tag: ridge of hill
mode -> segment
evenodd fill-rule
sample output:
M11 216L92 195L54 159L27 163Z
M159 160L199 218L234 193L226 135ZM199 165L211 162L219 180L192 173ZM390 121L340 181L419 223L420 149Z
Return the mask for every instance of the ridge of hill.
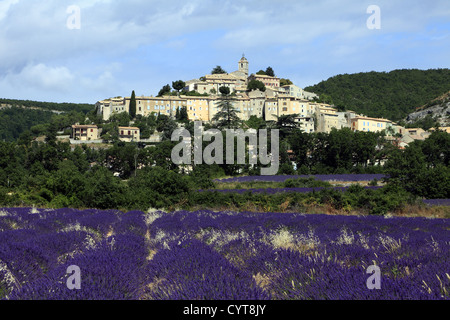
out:
M396 121L404 119L410 114L439 96L444 94L450 90L450 69L430 69L426 70L412 69L401 69L388 72L364 72L352 74L341 74L332 77L315 85L303 88L306 90L318 94L322 101L334 104L340 109L352 110L358 113L373 117L381 117Z
M0 108L13 107L25 108L30 109L47 111L51 111L55 113L62 112L68 112L73 111L87 113L90 111L94 110L95 106L96 105L84 103L68 103L66 102L62 103L50 102L46 102L27 100L8 99L4 98L0 98Z

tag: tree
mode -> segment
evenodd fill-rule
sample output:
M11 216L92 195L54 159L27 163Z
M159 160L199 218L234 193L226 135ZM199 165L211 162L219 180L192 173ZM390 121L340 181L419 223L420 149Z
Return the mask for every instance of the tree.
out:
M118 209L119 207L124 205L126 189L126 186L121 182L120 178L114 177L112 173L107 168L99 166L97 166L85 174L85 188L80 193L80 200L81 198L85 206L90 208L107 209Z
M277 120L274 124L275 128L279 130L280 138L282 140L289 136L289 135L296 130L293 130L297 128L301 125L299 123L295 121L295 118L299 116L298 114L288 114L286 115L282 115L278 117L277 116Z
M175 89L179 94L180 90L181 90L186 87L186 85L184 81L180 80L172 82L172 86L174 90Z
M219 88L219 92L223 95L225 96L229 94L230 94L230 88L228 87L223 86Z
M247 90L251 91L252 90L259 90L263 92L267 91L265 86L264 83L258 80L250 80L247 86Z
M421 143L421 148L423 153L426 158L427 163L429 167L434 167L440 164L448 167L450 164L450 135L446 132L439 130L435 130L430 136Z
M291 80L282 78L280 80L280 86L291 85L293 84Z
M171 87L168 83L167 85L163 86L161 90L159 92L157 96L160 97L161 97L170 93L171 91Z
M135 91L133 90L131 95L129 109L129 113L131 117L131 118L135 118L136 114L136 102Z
M261 70L260 70L255 74L260 75L267 75L265 71Z
M151 207L161 208L166 207L173 206L188 195L189 189L189 181L188 177L169 170L166 170L160 167L146 167L145 169L139 170L137 176L129 180L129 182L133 203L142 209L147 209Z
M275 77L275 74L273 69L269 66L270 67L267 67L265 72L266 74L267 75L273 77Z
M156 128L158 132L162 132L163 133L162 138L162 140L171 140L171 136L173 131L178 127L177 123L171 118L168 116L164 114L160 114L157 119L157 123Z
M187 108L188 107L185 106L181 107L180 111L179 120L182 121L187 121L188 119L188 115Z
M218 65L218 66L215 67L211 72L211 74L226 74L227 72L223 69L222 68L222 67Z
M221 129L222 128L229 128L229 129L238 127L240 123L240 119L237 114L239 111L235 109L227 94L222 94L222 98L219 101L217 106L219 110L212 119L216 124L217 128Z
M245 125L249 128L255 129L257 130L266 128L266 121L262 118L260 118L255 115L251 115L247 121L245 121Z

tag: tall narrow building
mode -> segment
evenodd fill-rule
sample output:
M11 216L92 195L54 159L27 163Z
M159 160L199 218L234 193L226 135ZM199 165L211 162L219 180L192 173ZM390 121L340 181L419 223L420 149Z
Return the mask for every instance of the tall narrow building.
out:
M238 71L244 73L247 78L249 74L249 64L248 60L244 57L246 56L244 54L240 60L239 59Z

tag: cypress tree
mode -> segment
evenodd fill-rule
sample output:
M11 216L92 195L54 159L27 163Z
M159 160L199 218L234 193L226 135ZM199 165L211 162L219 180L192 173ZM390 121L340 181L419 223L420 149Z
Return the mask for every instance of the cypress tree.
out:
M136 114L136 101L135 92L133 89L130 101L129 112L131 118L135 118Z

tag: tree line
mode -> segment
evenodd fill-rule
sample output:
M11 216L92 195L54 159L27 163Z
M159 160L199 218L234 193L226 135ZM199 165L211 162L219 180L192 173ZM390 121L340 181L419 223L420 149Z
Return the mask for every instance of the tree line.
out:
M171 118L161 118L159 125L168 129L164 141L152 147L145 147L136 143L117 142L108 148L93 149L85 145L72 147L69 143L57 141L55 129L49 128L44 142L21 140L13 142L0 142L0 206L32 205L56 207L76 207L146 209L150 207L164 208L171 207L192 207L205 205L230 203L238 207L250 202L274 204L287 199L285 195L264 196L253 194L240 195L200 194L196 190L214 188L213 178L237 175L258 175L261 164L255 166L231 164L196 165L192 168L175 165L171 159L171 151L178 142L170 140L171 133L177 126ZM349 130L333 130L329 133L303 133L299 128L293 127L280 135L280 165L278 174L378 173L385 173L388 177L388 189L374 193L364 190L353 190L353 196L372 201L373 214L382 203L385 208L392 208L387 202L398 203L399 199L411 199L415 197L432 198L450 198L450 177L449 162L450 138L448 133L436 130L426 141L415 141L403 150L399 149L386 140L382 133L356 132ZM312 196L320 203L334 203L338 206L345 205L345 196L329 190ZM253 118L241 124L245 128L254 127L259 128L264 124ZM302 201L308 196L296 195L292 201ZM193 131L193 122L185 122L186 129ZM364 206L360 200L352 200L353 206Z

